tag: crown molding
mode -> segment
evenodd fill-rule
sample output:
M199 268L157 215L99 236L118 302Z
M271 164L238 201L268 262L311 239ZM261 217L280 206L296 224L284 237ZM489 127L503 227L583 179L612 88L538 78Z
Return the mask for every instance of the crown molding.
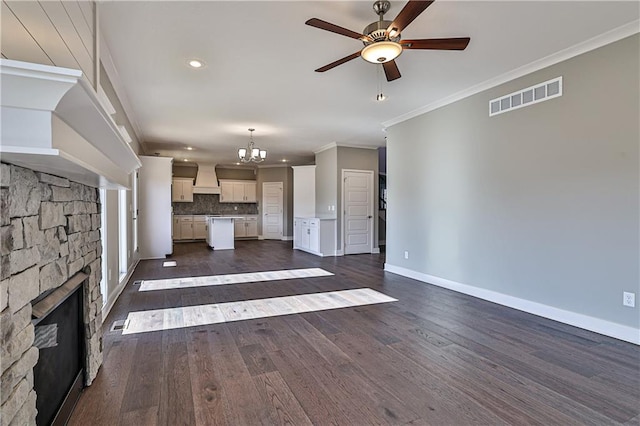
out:
M273 164L261 165L257 165L258 170L259 169L278 168L287 168L291 167L290 164L286 163L282 163L280 164Z
M314 154L317 154L335 147L341 147L350 148L363 149L376 150L381 147L374 146L360 145L346 144L334 142L333 142L319 148L318 150L314 151L313 150Z
M640 20L635 20L631 22L582 42L495 77L449 96L384 122L381 124L386 128L458 101L542 69L615 42L640 32Z

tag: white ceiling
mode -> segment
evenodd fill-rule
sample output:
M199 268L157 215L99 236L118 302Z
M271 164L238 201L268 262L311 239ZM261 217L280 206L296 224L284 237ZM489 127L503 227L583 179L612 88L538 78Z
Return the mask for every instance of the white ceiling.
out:
M313 160L313 151L331 143L364 146L385 146L382 123L638 19L638 2L612 2L436 1L403 32L403 38L472 37L468 48L462 52L406 50L397 60L403 78L387 83L379 66L367 63L359 58L324 73L315 73L315 69L359 50L362 46L359 41L304 25L307 18L316 17L358 32L376 19L371 1L334 2L330 1L270 1L132 2L100 2L100 25L131 108L128 112L139 128L148 153L226 164L234 164L237 148L248 143L248 128L253 126L256 145L269 151L269 159L263 164L276 164L285 158L291 164L301 164ZM190 57L206 61L206 67L195 70L185 64ZM387 20L395 17L405 3L393 1ZM380 77L387 101L374 101Z

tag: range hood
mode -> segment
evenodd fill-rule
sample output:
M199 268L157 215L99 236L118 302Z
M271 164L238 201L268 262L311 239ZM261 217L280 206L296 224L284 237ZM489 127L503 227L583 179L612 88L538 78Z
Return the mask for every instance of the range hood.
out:
M220 189L215 169L216 164L202 163L198 163L198 169L196 177L195 185L193 189L193 193L208 194L220 194Z

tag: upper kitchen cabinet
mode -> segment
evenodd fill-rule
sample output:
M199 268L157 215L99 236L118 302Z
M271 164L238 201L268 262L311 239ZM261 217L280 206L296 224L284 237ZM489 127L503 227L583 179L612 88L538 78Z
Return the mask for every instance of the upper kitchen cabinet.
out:
M193 202L193 180L190 178L173 178L172 185L172 202Z
M256 182L247 180L244 181L240 180L220 180L220 186L221 190L220 201L222 203L257 203L256 188Z

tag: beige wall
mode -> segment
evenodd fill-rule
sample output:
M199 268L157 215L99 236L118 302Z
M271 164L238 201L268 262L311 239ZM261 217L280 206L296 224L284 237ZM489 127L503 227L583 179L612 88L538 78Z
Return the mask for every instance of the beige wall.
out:
M245 180L256 180L257 173L257 169L240 169L230 168L216 167L217 179Z
M316 179L315 177L316 185L315 191L316 197L316 215L327 215L328 210L328 206L334 205L337 206L338 192L337 187L338 183L337 170L337 147L333 147L316 154Z
M374 219L378 217L378 162L379 162L377 149L342 147L337 148L337 168L336 172L337 186L337 207L336 205L338 234L337 239L337 245L339 249L342 247L342 221L343 217L342 213L342 173L344 169L357 170L373 171L373 187L374 191L373 208L373 219L372 223L374 228L374 248L378 247L378 219Z
M639 304L634 309L622 306L623 290L640 294L639 259L639 154L640 47L639 36L635 35L528 75L391 127L387 133L388 177L387 264L457 283L609 322L640 329ZM492 117L487 116L489 100L563 75L564 93L561 97ZM410 252L409 259L403 257L404 250Z
M197 175L198 167L196 166L183 166L178 163L173 163L172 170L172 177L191 178L195 180Z

